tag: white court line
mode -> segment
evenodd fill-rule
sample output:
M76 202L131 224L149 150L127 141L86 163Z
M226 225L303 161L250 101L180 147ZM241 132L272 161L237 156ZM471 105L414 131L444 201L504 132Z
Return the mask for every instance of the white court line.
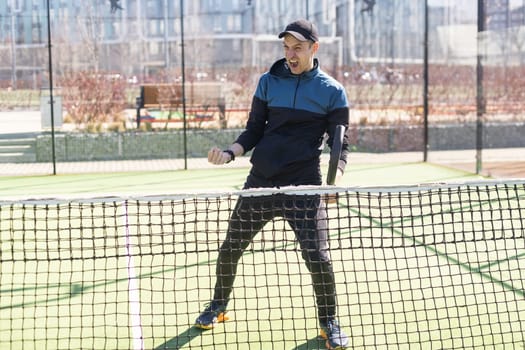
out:
M130 317L130 321L132 329L133 347L134 350L144 350L144 342L142 330L140 308L140 297L134 264L133 261L132 250L129 229L128 214L127 201L123 202L124 212L124 222L126 233L126 248L127 260L128 282L129 309Z

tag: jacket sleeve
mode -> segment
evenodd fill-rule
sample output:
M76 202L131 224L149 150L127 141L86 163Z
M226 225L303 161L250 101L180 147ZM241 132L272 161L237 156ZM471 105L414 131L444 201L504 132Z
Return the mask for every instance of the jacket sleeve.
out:
M343 125L345 128L345 132L343 138L343 142L342 149L338 165L339 169L344 172L347 163L347 159L349 152L349 140L348 136L349 118L350 113L349 106L345 90L341 88L336 95L335 93L333 104L336 107L328 113L328 144L330 148L332 148L335 132L337 125Z
M259 82L256 92L252 100L251 108L245 130L239 136L236 141L243 146L245 152L252 150L262 138L268 118L268 104L264 98L265 84L264 75Z

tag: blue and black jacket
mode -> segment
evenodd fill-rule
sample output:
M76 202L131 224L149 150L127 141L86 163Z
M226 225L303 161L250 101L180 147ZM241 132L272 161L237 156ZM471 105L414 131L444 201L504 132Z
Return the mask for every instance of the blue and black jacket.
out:
M327 144L331 147L336 125L343 125L348 129L349 117L349 106L345 90L341 84L320 69L318 59L314 59L314 69L299 75L292 74L284 58L273 64L270 70L261 76L255 93L246 127L236 141L243 146L245 153L253 149L251 157L252 168L245 187L266 187L296 185L319 185L323 182L320 167L320 157L322 150L324 133L328 134ZM343 148L338 167L344 171L348 152L348 137L344 135Z

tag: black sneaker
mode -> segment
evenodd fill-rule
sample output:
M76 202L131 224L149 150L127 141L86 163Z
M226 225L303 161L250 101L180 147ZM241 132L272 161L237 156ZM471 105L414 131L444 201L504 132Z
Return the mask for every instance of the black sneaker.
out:
M348 336L341 330L339 325L337 321L333 318L329 318L326 322L321 322L320 337L326 340L326 344L325 345L327 349L338 350L342 350L347 348L349 341Z
M229 319L226 315L226 304L218 301L214 300L207 304L205 309L195 321L195 327L203 329L211 329L218 323L224 322Z

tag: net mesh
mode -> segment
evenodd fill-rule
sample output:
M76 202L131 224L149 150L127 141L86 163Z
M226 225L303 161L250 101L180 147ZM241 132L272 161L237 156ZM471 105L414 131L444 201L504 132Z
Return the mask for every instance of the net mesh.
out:
M239 196L272 199L284 195L293 202L307 196L331 196L326 207L330 252L336 282L338 319L353 349L409 348L414 349L519 349L525 346L525 181L430 185L399 188L288 188L280 190L133 198L105 198L1 201L0 209L0 348L5 349L247 349L315 349L325 347L320 338L312 280L289 222L278 216L265 225L241 257L228 309L230 320L206 332L193 327L194 321L212 297L218 252L228 229L228 222Z

